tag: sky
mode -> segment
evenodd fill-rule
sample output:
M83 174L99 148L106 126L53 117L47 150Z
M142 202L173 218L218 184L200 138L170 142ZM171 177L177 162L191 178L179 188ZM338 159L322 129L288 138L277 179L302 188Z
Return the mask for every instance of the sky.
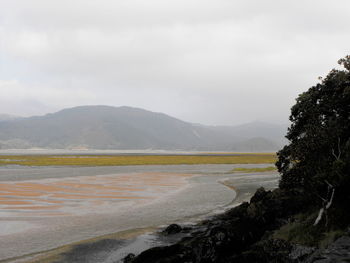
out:
M0 113L4 113L24 116L39 115L78 105L92 105L131 106L168 114L186 121L212 125L233 125L255 121L262 121L274 123L286 123L296 96L319 82L318 77L323 76L337 65L338 59L350 53L350 0L323 1L319 0L172 0L0 0Z

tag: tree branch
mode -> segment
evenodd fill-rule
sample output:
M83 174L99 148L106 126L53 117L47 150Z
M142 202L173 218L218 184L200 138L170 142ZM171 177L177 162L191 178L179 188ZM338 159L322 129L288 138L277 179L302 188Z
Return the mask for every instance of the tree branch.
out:
M340 160L341 154L340 139L338 136L338 146L337 144L338 150L338 154L336 155L334 150L332 147L332 152L333 156L337 159L335 160Z
M318 215L313 225L316 226L321 220L324 214L326 215L326 226L328 223L327 210L331 207L333 200L335 192L335 189L333 185L331 184L326 180L325 179L325 183L328 185L327 194L327 199L325 199L319 196L323 201L323 206L319 211ZM330 190L332 190L332 193L329 199L329 195Z

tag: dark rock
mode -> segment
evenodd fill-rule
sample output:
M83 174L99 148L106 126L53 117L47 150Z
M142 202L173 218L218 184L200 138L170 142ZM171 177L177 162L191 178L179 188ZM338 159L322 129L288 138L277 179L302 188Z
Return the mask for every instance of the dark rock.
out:
M157 247L149 249L143 252L132 261L132 263L152 263L179 262L185 262L180 259L183 258L183 253L182 248L180 245L176 244L171 246Z
M323 263L327 263L336 262L343 263L350 262L350 237L348 236L343 236L339 238L325 249L320 251L318 251L307 260L305 262Z
M169 246L152 248L143 252L131 262L135 263L141 262L146 263L150 262L154 263L209 262L225 263L230 262L291 262L289 255L291 253L292 247L289 243L281 240L269 239L273 230L277 229L284 222L292 215L302 207L301 200L296 193L283 191L283 190L266 191L260 187L253 197L250 203L244 203L222 214L205 221L200 224L191 231L191 235L184 238L179 242L174 245ZM175 224L170 226L162 232L168 234L177 233L181 231L181 227Z
M192 231L194 229L191 227L182 227L182 228L181 232L184 233L188 233Z
M132 263L135 257L135 254L131 253L129 254L123 259L123 263Z
M317 250L315 247L311 247L298 245L294 245L292 248L292 249L289 256L291 259L292 260L297 262L301 262L305 260L313 253Z
M289 256L292 246L286 241L278 239L268 239L266 240L261 240L239 255L235 256L233 262L237 262L241 263L248 262L270 263L274 262L283 263L291 263Z
M164 230L161 232L167 235L170 235L180 233L182 231L182 227L176 224L172 224L170 225Z
M250 203L255 203L262 200L267 194L269 192L265 191L264 187L260 187L260 189L259 187L253 196L250 201Z

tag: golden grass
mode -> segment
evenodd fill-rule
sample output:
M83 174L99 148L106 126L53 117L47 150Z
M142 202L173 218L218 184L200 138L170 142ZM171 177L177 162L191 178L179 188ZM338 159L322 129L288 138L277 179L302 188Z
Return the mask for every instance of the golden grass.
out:
M0 156L0 165L12 165L35 166L110 166L133 165L169 165L192 164L253 164L274 163L276 160L276 155L271 153L258 153L256 154L234 154L230 155L226 154L204 155L22 155Z
M268 167L261 167L245 168L234 168L231 172L247 173L264 172L277 171L276 167L270 166Z

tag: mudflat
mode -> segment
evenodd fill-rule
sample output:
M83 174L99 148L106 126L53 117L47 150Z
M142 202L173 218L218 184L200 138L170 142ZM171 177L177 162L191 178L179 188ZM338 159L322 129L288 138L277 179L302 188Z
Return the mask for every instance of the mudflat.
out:
M253 192L262 181L278 180L275 175L269 178L262 176L230 174L233 165L171 165L164 166L83 167L59 167L4 167L0 169L0 179L8 178L13 175L12 180L1 180L0 191L0 220L3 227L0 234L1 259L10 258L51 249L59 247L63 245L112 233L140 228L153 228L158 226L175 222L191 221L220 209L224 209L237 197L236 192L222 183L233 178L252 185L248 188Z

